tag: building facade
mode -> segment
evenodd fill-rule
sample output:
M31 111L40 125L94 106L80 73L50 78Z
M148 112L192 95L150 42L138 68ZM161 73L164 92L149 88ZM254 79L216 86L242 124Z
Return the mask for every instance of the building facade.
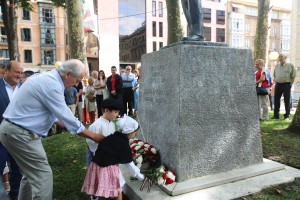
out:
M256 33L256 28L258 12L258 5L256 0L229 0L227 3L228 21L226 38L229 46L239 48L249 48L254 51L254 41ZM291 10L287 8L282 6L282 2L275 1L271 1L272 10L270 10L269 21L269 52L275 52L289 54L290 50L291 19Z
M56 61L62 61L66 59L66 27L66 17L64 9L54 7L50 1L32 1L33 11L29 12L22 8L17 8L17 14L18 18L17 23L17 31L20 60L21 64L25 67L25 70L40 71L45 71L53 68ZM1 34L0 51L0 56L3 58L9 58L7 41L3 21L0 21Z

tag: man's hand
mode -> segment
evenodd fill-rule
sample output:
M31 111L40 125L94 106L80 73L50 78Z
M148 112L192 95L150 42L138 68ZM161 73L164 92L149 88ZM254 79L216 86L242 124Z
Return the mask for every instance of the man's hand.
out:
M98 134L94 133L87 129L85 129L82 133L78 134L79 136L83 137L88 138L98 143L104 139L105 137L100 133Z

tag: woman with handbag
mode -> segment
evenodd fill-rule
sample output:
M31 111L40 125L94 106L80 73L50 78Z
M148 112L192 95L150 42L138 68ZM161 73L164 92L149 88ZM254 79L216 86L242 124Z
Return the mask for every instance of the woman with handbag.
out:
M93 123L95 120L95 116L96 104L95 106L96 99L95 94L95 90L93 86L94 80L91 76L88 80L88 85L85 89L85 100L84 100L86 108L86 112L88 113L90 121L90 123Z
M259 119L263 121L269 119L268 112L268 102L269 86L268 82L266 78L266 73L264 69L264 60L260 59L259 59L255 61L255 66L257 70L255 73L256 83L257 98L258 102L259 112Z

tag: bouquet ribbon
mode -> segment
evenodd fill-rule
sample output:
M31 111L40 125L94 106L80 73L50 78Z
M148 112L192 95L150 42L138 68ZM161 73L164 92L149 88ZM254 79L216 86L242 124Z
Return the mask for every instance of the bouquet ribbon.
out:
M150 178L146 177L143 182L140 188L140 190L141 192L144 188L147 183L147 189L148 187L147 192L149 193L153 184L153 182Z

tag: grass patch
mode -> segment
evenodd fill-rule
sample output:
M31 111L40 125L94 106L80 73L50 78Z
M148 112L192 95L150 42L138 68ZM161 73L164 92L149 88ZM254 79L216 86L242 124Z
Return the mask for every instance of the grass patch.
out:
M72 135L68 133L64 133L47 138L43 139L44 146L47 153L48 159L53 171L54 186L53 199L56 200L77 200L88 199L88 196L85 194L80 192L82 186L86 171L85 163L85 159L86 143L84 138Z

